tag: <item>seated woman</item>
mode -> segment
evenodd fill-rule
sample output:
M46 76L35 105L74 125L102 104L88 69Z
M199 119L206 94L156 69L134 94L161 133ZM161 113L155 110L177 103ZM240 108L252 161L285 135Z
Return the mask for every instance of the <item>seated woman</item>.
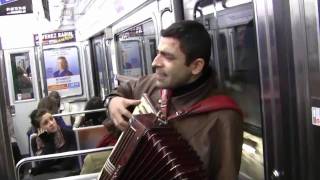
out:
M59 153L74 150L76 150L76 144L75 135L73 131L69 129L61 127L56 123L56 121L51 114L47 109L38 109L36 116L33 120L32 124L34 124L37 129L37 134L36 140L32 142L32 148L36 155L44 155L48 154ZM73 158L66 158L44 161L42 161L37 164L36 167L31 170L31 174L35 175L40 173L56 171L63 170L69 170L77 168L77 157Z
M47 109L50 113L51 114L55 114L59 113L60 100L59 103L55 98L51 96L47 96L40 100L40 101L37 108L40 109ZM55 117L55 119L59 126L62 127L72 129L72 126L70 126L66 124L61 116L57 116L59 117Z

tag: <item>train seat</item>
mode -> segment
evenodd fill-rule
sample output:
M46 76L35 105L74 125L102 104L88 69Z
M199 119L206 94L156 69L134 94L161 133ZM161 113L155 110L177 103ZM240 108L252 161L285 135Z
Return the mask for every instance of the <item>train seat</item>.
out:
M102 125L97 125L95 126L81 127L77 128L73 128L73 130L75 133L77 144L77 149L79 150L95 148L103 136L107 134L107 132L104 126Z

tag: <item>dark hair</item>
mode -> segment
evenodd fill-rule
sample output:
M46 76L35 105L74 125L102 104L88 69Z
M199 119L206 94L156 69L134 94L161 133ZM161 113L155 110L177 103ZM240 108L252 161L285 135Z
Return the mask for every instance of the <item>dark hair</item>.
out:
M65 56L60 56L56 59L61 59L63 63L63 67L64 69L68 69L68 62Z
M51 91L48 96L54 98L57 102L58 109L60 107L61 97L59 93L60 92L55 91Z
M85 124L91 124L96 125L100 124L104 121L106 117L106 113L103 111L104 112L99 112L89 113L85 114L85 118L84 118L86 122L83 123ZM104 106L103 102L100 97L93 97L86 103L85 108L85 110L92 110L97 109L104 108Z
M21 76L26 73L25 72L25 71L22 67L18 66L16 68L16 72L17 76Z
M38 109L47 109L51 114L55 114L58 113L59 107L58 108L58 103L56 99L52 97L47 96L40 100L39 104L38 105Z
M180 43L180 48L182 51L186 56L186 65L190 65L195 59L199 58L203 58L205 62L205 64L204 69L205 69L209 66L209 62L211 53L211 44L210 35L202 24L198 22L189 20L187 21L182 21L174 23L167 28L168 29L161 30L161 36L164 37L171 37L177 39Z
M38 111L39 110L35 109L30 113L29 117L31 120L31 122L32 126L36 128L36 123L37 125L36 119L36 115Z
M36 128L40 128L40 124L42 116L47 113L51 113L50 112L48 109L42 108L37 110L33 124Z

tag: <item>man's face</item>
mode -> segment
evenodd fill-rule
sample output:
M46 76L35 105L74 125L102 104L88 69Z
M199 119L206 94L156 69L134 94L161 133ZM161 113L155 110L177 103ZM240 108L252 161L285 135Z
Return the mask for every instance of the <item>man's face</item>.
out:
M161 37L158 47L158 53L154 60L152 64L156 71L156 85L161 88L175 88L185 84L190 83L193 79L193 77L190 66L186 66L186 58L185 54L181 51L180 47L180 43L177 39L168 37Z
M49 113L44 114L41 118L40 124L40 128L41 128L49 133L53 133L57 131L58 126L55 120L51 114Z

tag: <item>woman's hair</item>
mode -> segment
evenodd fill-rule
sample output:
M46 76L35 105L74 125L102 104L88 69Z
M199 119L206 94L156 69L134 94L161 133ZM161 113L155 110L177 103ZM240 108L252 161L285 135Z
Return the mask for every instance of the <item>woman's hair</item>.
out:
M61 97L59 93L60 92L55 91L51 91L48 96L49 97L50 97L54 98L57 102L58 109L60 107Z
M36 111L35 117L32 124L37 128L40 128L40 123L42 119L42 116L47 113L49 113L51 112L47 109L42 108L37 110Z
M48 96L40 100L40 101L37 108L40 109L46 109L52 114L57 114L59 109L58 105L58 101L55 98Z
M31 119L31 123L33 127L37 128L36 115L38 111L39 110L35 109L30 113L29 118Z

